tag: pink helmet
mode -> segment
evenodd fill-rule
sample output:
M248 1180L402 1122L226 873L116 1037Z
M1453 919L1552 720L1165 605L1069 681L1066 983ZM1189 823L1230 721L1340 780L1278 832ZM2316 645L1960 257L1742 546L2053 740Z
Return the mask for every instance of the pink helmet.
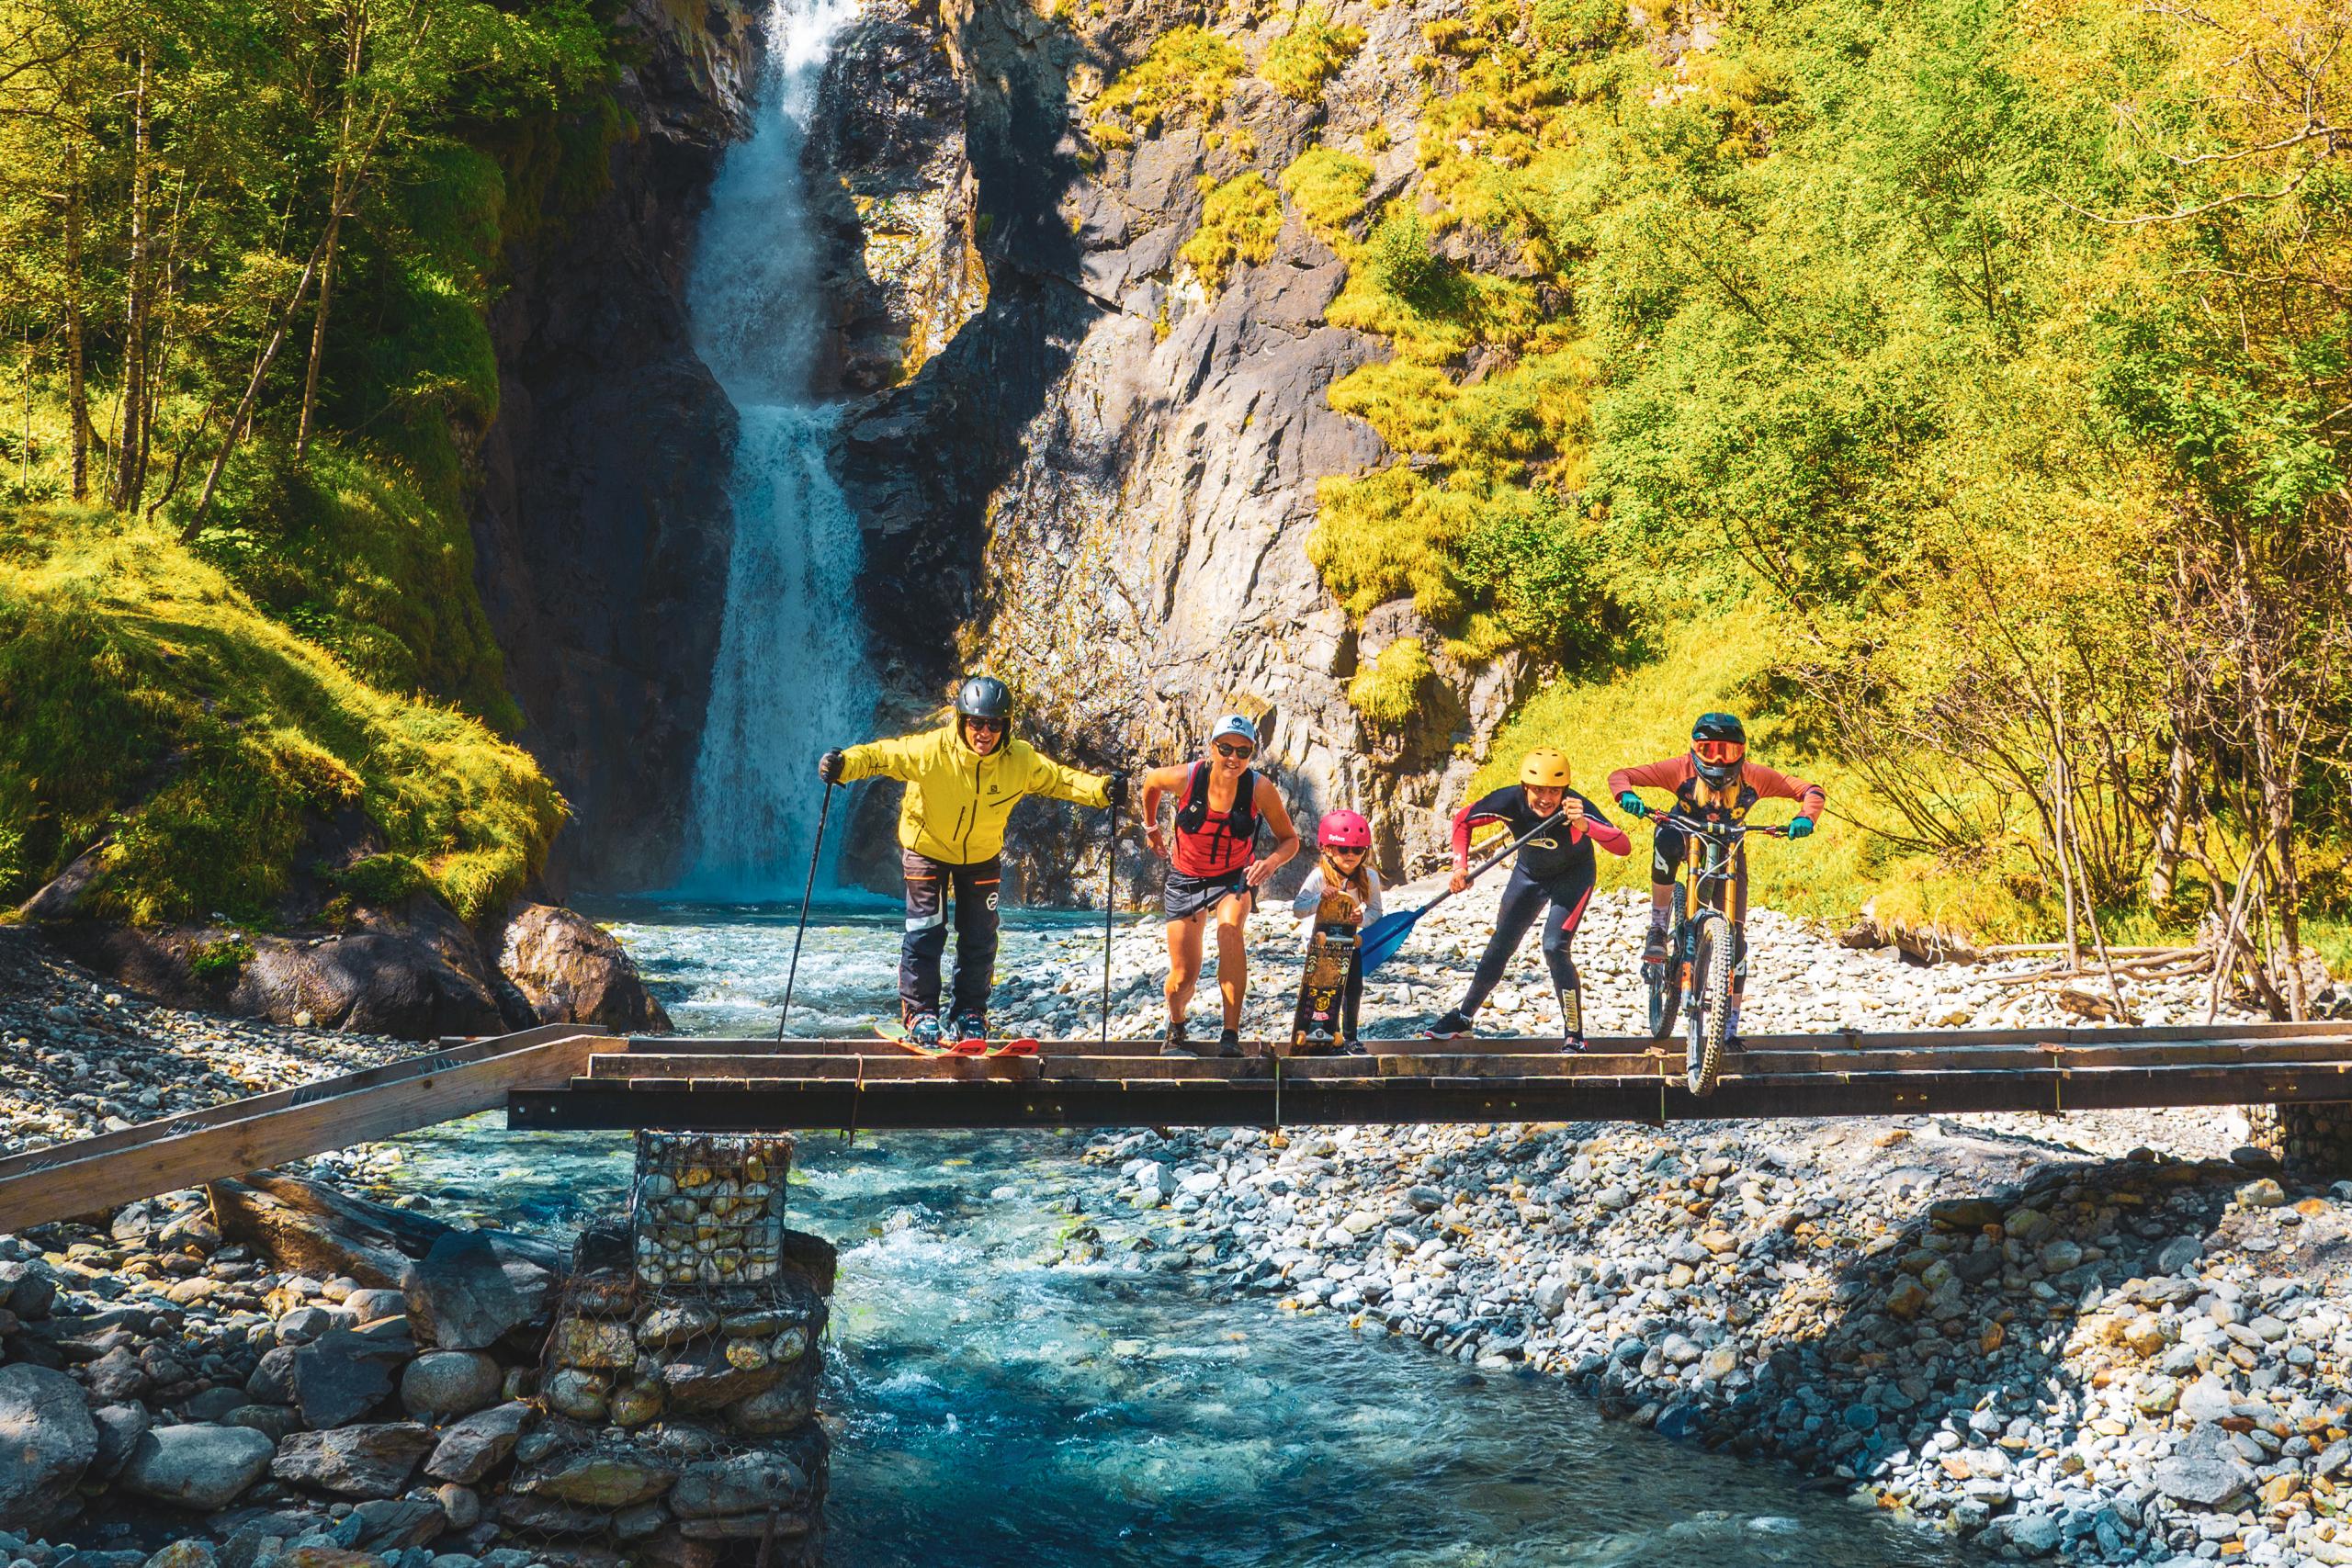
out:
M1370 846L1370 829L1368 821L1362 814L1350 810L1338 810L1324 815L1320 820L1317 838L1320 848L1331 850L1368 850Z

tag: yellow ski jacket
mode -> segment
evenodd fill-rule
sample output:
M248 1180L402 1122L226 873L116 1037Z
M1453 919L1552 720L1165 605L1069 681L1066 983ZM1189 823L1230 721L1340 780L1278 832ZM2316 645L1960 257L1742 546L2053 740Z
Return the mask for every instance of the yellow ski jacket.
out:
M1024 795L1036 794L1095 807L1108 807L1105 778L1052 762L1019 739L1008 737L992 753L979 756L964 742L954 720L936 729L848 748L843 753L843 782L882 776L905 782L898 840L903 848L953 865L985 862L1001 852L1009 812Z

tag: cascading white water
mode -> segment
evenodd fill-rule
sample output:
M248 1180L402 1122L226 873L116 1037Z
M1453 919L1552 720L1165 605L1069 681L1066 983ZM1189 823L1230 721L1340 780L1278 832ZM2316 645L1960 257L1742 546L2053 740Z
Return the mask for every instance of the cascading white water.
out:
M730 482L736 534L703 744L695 776L684 893L733 899L798 898L816 826L820 784L813 763L825 748L864 739L876 702L854 581L862 553L857 525L824 462L836 412L810 390L824 321L819 266L801 159L820 75L836 35L856 16L857 0L775 0L766 21L769 50L752 137L730 150L714 184L689 280L688 300L697 348L736 408L741 423ZM819 884L831 886L832 854L828 852Z

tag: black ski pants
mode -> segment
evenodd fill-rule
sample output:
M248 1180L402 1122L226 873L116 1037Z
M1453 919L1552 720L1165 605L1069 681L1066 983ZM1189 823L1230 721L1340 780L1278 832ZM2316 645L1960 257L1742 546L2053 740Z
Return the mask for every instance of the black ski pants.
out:
M1542 949L1555 991L1571 994L1578 989L1578 975L1571 954L1572 941L1595 886L1590 871L1546 883L1531 878L1515 863L1501 897L1496 926L1458 1010L1465 1018L1473 1016L1498 982L1530 927L1541 914L1545 916Z
M906 1015L939 1011L942 961L947 939L947 908L952 893L957 942L952 1013L986 1015L999 941L999 888L1001 874L1001 856L965 865L941 862L910 851L901 850L906 914L899 974L899 997Z

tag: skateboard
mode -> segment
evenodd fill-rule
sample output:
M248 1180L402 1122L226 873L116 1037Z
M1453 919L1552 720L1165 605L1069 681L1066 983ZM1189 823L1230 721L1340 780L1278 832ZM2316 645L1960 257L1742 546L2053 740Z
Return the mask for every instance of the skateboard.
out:
M1294 1017L1291 1045L1293 1053L1337 1048L1342 1032L1341 1011L1349 970L1360 941L1357 901L1343 893L1326 894L1319 903L1304 967L1300 994Z

